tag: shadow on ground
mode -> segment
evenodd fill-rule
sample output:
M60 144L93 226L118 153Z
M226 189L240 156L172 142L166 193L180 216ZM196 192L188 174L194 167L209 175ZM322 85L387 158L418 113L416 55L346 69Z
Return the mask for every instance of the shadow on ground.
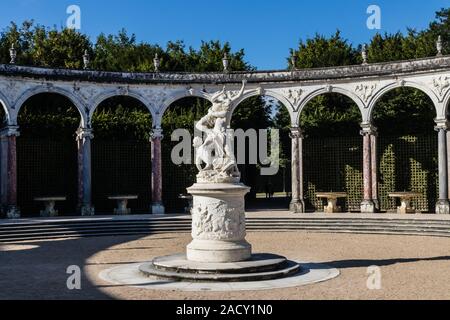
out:
M4 300L15 299L36 299L43 300L63 299L104 300L113 298L100 290L98 286L91 283L84 269L87 266L99 265L104 266L140 262L139 261L87 263L87 259L99 252L105 250L123 250L121 249L108 249L108 248L143 238L145 236L121 236L119 237L101 237L99 241L92 241L92 238L85 238L56 241L32 242L22 242L14 244L0 244L0 293L0 299ZM68 267L73 265L78 266L82 269L81 282L81 290L68 290L67 281L71 274L66 273ZM151 255L152 246L149 246L149 255Z
M425 261L450 261L450 256L437 256L439 257L419 258L407 258L385 259L374 260L368 259L363 259L345 260L325 262L322 263L331 267L339 269L354 268L361 268L365 267L366 268L372 266L379 266L377 267L387 266L404 263L409 263Z

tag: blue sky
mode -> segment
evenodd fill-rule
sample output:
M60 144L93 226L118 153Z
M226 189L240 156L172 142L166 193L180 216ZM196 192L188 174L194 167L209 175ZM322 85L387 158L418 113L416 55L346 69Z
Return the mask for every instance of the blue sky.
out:
M299 40L308 38L317 33L329 35L340 29L344 37L355 45L367 42L376 31L366 28L367 15L366 11L369 5L378 5L381 9L381 32L390 32L405 31L407 27L423 29L434 19L435 12L443 7L450 7L450 0L318 0L313 1L295 0L224 0L220 1L212 0L89 0L13 0L0 2L0 26L2 30L10 21L21 22L26 19L33 19L37 22L49 26L64 26L67 19L66 8L70 5L79 5L81 9L81 31L90 35L93 39L100 33L115 33L124 26L130 33L135 33L138 40L164 45L170 40L184 40L187 45L198 47L202 40L216 40L229 41L234 49L244 48L247 60L259 69L278 69L286 67L286 58L289 54L289 48L297 47Z

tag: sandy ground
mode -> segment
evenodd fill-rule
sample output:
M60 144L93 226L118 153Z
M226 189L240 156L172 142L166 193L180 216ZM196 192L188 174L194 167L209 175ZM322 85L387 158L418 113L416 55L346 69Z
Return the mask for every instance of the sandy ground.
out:
M30 242L13 245L0 245L0 299L450 299L450 238L368 235L326 234L299 232L280 233L268 232L249 233L247 239L253 244L254 252L271 252L306 261L325 263L339 269L342 274L337 278L323 283L294 288L266 291L232 292L228 293L159 291L111 285L99 279L98 275L101 270L127 263L150 261L154 256L183 252L185 246L190 240L190 234L167 234L163 235L93 238L44 242ZM82 269L82 290L68 290L66 284L69 275L66 271L69 265L79 265ZM379 266L381 270L381 290L368 290L367 285L368 276L367 269L373 265Z

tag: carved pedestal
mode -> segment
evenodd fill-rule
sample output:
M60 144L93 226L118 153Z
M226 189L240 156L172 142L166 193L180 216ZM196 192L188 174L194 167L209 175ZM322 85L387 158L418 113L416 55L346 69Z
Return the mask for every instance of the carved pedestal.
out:
M234 262L244 261L250 259L251 255L251 246L245 239L246 234L245 219L245 195L249 192L250 188L242 184L214 183L209 184L205 183L199 183L187 189L193 197L192 222L192 234L193 240L187 247L187 259L191 261L211 263Z

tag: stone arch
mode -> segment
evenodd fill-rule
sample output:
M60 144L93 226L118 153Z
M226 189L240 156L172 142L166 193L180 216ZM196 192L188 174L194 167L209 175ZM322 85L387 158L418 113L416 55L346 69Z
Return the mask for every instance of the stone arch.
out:
M21 95L17 101L15 105L15 111L13 115L11 115L10 124L17 125L17 119L20 111L23 106L28 99L39 94L49 93L52 94L58 94L68 99L76 108L79 111L81 119L80 127L84 127L88 124L86 112L83 107L83 103L74 94L67 90L59 87L47 86L40 86L28 90Z
M448 90L445 95L443 100L442 107L442 113L438 114L438 118L442 119L446 119L448 118L447 116L450 112L450 90Z
M7 98L0 92L0 104L3 109L5 113L6 124L9 125L13 125L12 121L11 123L11 118L10 113L11 115L10 108Z
M231 110L228 112L227 121L228 126L230 126L233 114L240 104L244 101L252 97L261 96L267 96L275 99L279 101L288 111L291 119L291 123L294 125L296 123L296 119L295 115L294 108L289 100L281 94L273 90L261 90L255 89L257 90L252 90L243 94L244 95L232 103Z
M365 107L364 103L355 93L343 88L334 86L330 86L328 87L320 88L308 94L303 100L300 104L298 110L298 116L299 118L304 109L308 104L311 101L315 98L321 95L331 93L337 93L345 96L352 100L357 106L360 112L362 118L364 121L364 116L365 112L364 111ZM299 119L297 119L297 123L299 123Z
M404 88L404 87L416 89L421 91L427 95L432 101L437 115L441 115L442 111L443 110L439 110L440 103L438 98L434 92L431 89L424 85L416 82L410 81L405 81L401 82L394 82L387 85L377 91L370 101L368 105L368 118L363 121L368 123L372 122L375 109L377 104L382 98L385 94L395 89L400 88ZM445 110L444 112L444 119L445 117Z
M210 95L203 91L197 90L192 90L191 92L189 91L178 91L172 94L164 101L162 106L158 111L155 117L154 118L154 127L160 127L161 125L162 119L164 116L165 112L169 109L171 105L179 100L192 97L195 98L202 98L212 103Z
M90 128L92 117L95 112L100 105L107 100L111 98L118 97L130 97L135 99L142 103L150 113L153 119L157 118L156 117L156 113L154 109L149 100L140 94L132 91L125 92L122 90L119 89L115 90L104 92L96 96L93 100L94 101L92 105L93 106L89 111L88 120L89 118L88 124Z

